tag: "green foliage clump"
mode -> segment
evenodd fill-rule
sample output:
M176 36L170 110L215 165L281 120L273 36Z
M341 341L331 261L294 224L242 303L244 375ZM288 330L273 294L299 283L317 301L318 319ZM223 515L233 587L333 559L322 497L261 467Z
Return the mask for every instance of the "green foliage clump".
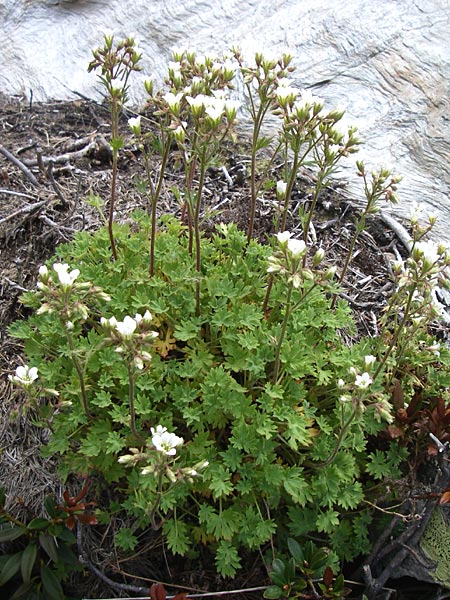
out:
M343 111L325 111L322 100L289 86L290 56L272 62L257 54L254 67L246 67L238 51L233 52L248 94L253 130L248 232L242 232L234 225L218 225L214 234L207 236L201 230L200 210L206 169L219 157L221 144L230 136L238 107L226 97L235 73L228 59L196 58L194 53L177 53L169 67L168 90L154 93L152 83L145 83L158 131L145 133L138 118L129 123L147 162L149 212L135 212L132 225L113 223L114 176L108 226L93 234L79 233L71 243L59 247L55 257L39 270L38 290L24 294L23 303L35 310L28 320L13 324L11 334L23 340L30 367L19 367L10 379L27 393L41 423L52 432L44 453L60 456L60 473L64 479L73 473L94 476L100 497L103 486L115 489L112 505L103 505L98 516L107 521L109 511L125 511L133 525L116 535L116 544L124 551L133 551L143 530L161 531L172 554L191 555L202 545L212 551L220 575L232 576L239 570L244 553L265 549L271 543L283 548L290 537L289 547L294 561L291 571L299 567L306 587L321 568L323 598L343 594L342 580L325 569L369 550L369 529L378 481L400 476L411 431L397 423L391 401L393 385L402 387L405 406L421 384L425 402L441 389L448 354L426 332L435 313L431 299L434 284L446 281L450 257L444 246L434 247L421 240L427 231L416 226L410 259L394 266L395 292L383 316L382 335L346 344L341 331L354 329L350 308L338 295L358 236L383 196L394 201L397 181L385 168L369 175L361 162L357 163L368 203L357 220L348 255L341 268L326 264L323 249L311 246L308 236L318 195L340 160L357 150L356 128L339 129ZM257 171L258 150L271 147L272 161L283 159L283 179L276 183L278 206L275 237L266 246L253 239L255 204L267 177ZM101 80L111 95L115 165L121 145L115 138L118 110L125 99L129 71L119 71L123 86L119 86L114 75L120 53L110 62L114 41L107 36L102 52L96 52L91 68L101 68ZM309 161L319 170L311 209L301 213L298 235L284 230L291 195L300 166ZM165 215L158 223L157 208L169 155L173 150L186 178L177 195L182 200L182 221ZM268 111L281 118L278 140L265 138L260 129ZM136 71L139 59L130 40L122 47L132 58L129 68ZM152 172L149 159L152 152L160 155L159 170ZM278 562L272 571L284 577L288 568ZM310 536L331 552L324 563L325 550L309 543ZM382 449L372 446L382 432L386 441Z

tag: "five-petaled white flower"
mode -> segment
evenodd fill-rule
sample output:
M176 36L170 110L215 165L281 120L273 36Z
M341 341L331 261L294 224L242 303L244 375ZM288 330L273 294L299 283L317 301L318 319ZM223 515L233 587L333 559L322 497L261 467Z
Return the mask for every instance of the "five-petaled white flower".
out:
M297 258L301 256L305 252L306 248L306 243L302 240L297 239L293 238L289 238L287 244L288 250L290 254L291 254L293 258Z
M152 443L157 451L169 456L174 456L176 453L176 448L184 443L183 438L169 432L165 426L158 425L156 429L151 427L152 439Z
M373 381L369 374L370 373L365 372L360 375L357 375L355 379L355 386L361 389L365 389L368 388Z
M33 384L38 377L38 369L35 367L30 367L26 365L24 366L18 366L15 371L15 375L9 375L8 378L11 382L27 387Z
M131 338L135 331L138 323L137 320L129 316L125 316L123 320L116 322L115 327L118 332L122 338L127 339Z
M53 268L58 275L58 279L60 283L63 287L70 287L78 277L80 273L79 269L74 269L69 272L69 268L70 268L68 264L54 263Z
M278 232L276 235L276 236L278 240L281 244L288 242L288 241L291 237L292 234L288 231L283 231L285 232Z

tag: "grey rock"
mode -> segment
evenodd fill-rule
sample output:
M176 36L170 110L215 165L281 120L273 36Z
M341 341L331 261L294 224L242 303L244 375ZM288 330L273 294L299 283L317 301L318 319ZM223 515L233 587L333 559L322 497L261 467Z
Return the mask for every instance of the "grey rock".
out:
M406 216L413 201L422 202L439 216L434 238L450 242L450 129L449 106L450 56L450 5L448 0L358 0L337 3L332 0L187 0L84 0L4 0L0 7L3 34L0 38L0 91L9 94L33 95L35 100L74 98L74 91L98 99L99 89L95 78L86 72L91 49L100 44L103 30L113 30L119 37L136 33L145 57L145 74L161 81L171 48L192 47L201 51L221 52L233 44L239 45L248 57L261 46L272 53L290 50L295 56L297 85L310 88L330 104L346 106L349 120L357 125L366 143L360 154L370 166L390 164L405 177L399 189L401 205L393 214ZM349 159L342 175L350 181L349 193L361 198L360 182L355 176L354 159ZM143 90L138 76L132 88L132 101L137 105L143 98Z

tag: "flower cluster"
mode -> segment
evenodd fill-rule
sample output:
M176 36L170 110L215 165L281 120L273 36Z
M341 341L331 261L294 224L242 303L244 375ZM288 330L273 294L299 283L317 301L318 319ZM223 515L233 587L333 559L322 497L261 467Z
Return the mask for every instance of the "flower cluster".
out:
M152 443L156 450L168 456L174 456L176 453L176 448L184 443L183 438L169 432L166 427L159 425L155 428L151 428L152 438Z
M299 288L304 280L314 280L314 273L309 269L302 266L308 249L306 244L303 240L292 237L292 233L288 231L276 233L278 246L273 255L269 256L267 272L272 273L279 273L285 275L288 283L292 283L294 288ZM316 252L312 260L313 267L317 267L323 261L325 254L324 250L320 248ZM332 279L336 271L335 267L330 267L325 274L325 280Z
M51 271L45 264L39 268L39 279L37 283L38 290L37 294L43 302L37 312L39 314L57 312L68 330L72 330L76 321L83 323L89 317L88 300L100 300L109 302L111 298L99 287L94 285L90 282L79 282L80 269L72 269L67 263L53 263Z
M125 354L129 360L132 360L136 368L142 370L145 364L149 364L153 356L144 348L149 346L158 335L158 333L150 328L152 324L152 315L147 309L144 314L136 313L134 317L125 316L122 321L118 321L114 316L110 318L101 317L100 322L101 326L108 335L109 343L116 345L116 352Z

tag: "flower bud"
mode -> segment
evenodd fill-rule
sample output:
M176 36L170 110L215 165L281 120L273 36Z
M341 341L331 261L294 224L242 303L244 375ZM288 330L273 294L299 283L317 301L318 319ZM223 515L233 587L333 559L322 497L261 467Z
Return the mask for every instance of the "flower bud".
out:
M313 267L315 267L319 265L323 260L325 255L325 252L323 248L319 248L316 252L313 259Z

